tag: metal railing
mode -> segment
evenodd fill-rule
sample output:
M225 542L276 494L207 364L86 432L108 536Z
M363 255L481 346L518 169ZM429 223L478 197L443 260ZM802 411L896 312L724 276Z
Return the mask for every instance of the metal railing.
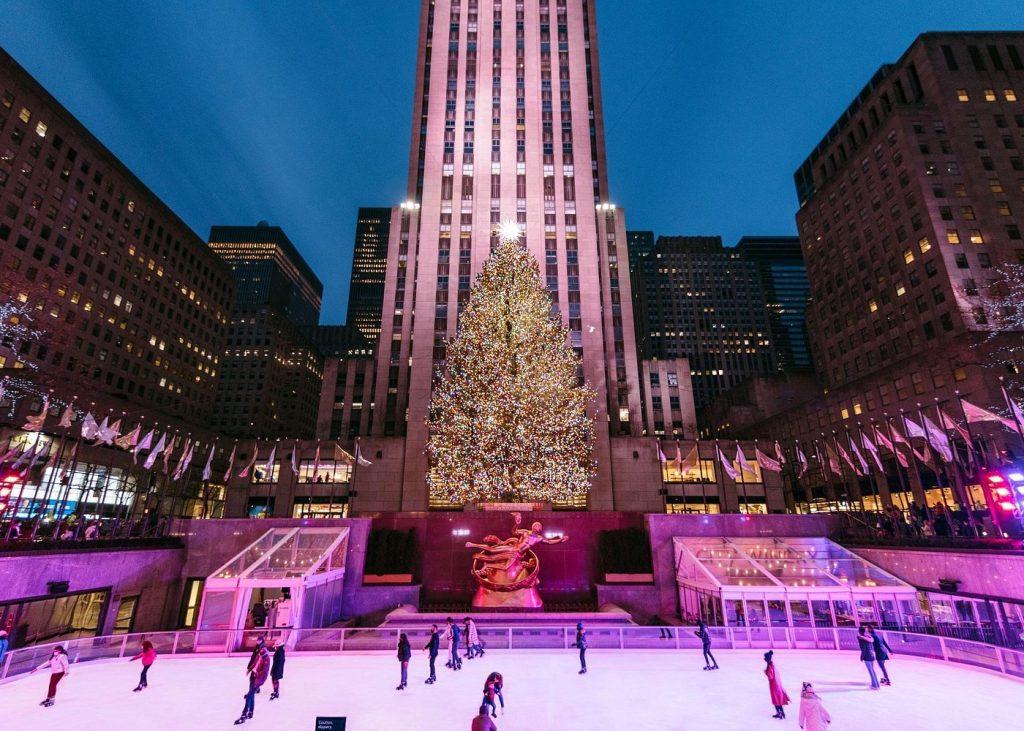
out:
M431 632L423 626L411 628L392 627L271 630L188 630L94 637L9 650L0 668L0 682L13 679L44 663L58 644L65 647L73 664L105 659L128 658L139 652L141 640L151 641L160 655L228 656L234 653L249 653L260 634L285 640L292 652L317 654L380 651L394 652L400 632L405 632L414 648L425 646ZM973 666L1024 679L1024 652L973 641L912 632L885 630L881 633L896 654L929 658ZM858 650L857 628L767 627L710 627L709 632L715 649L741 649ZM701 644L692 627L659 626L595 626L587 629L588 648L600 650L700 650ZM479 638L489 650L569 649L574 642L576 626L478 626Z

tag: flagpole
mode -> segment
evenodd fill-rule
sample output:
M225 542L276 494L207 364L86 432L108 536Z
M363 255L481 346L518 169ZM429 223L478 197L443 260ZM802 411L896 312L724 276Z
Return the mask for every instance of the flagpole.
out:
M945 426L945 421L938 397L933 397L939 429L941 428L949 446L950 453L954 460L952 468L955 486L960 494L967 516L969 526L974 536L979 535L974 515L974 507L971 498L963 479L961 466L954 451L955 445Z
M700 438L695 436L695 443L694 448L697 456L698 476L701 484L702 500L702 510L704 514L708 514L708 504L706 491L707 483L705 472L703 468L703 462L700 451ZM685 482L683 483L684 493L685 500Z
M81 451L83 439L79 436L75 441L75 446L72 451L70 468L67 475L67 481L62 483L64 487L59 506L55 511L54 535L52 537L56 539L59 526L64 521L63 514L70 496L71 487L74 482L78 464L81 456ZM63 480L63 474L58 478Z
M860 447L856 447L851 435L849 427L844 425L846 433L849 449L850 447L851 458L856 457L862 468L866 469L867 474L863 476L868 478L871 495L874 499L875 503L875 512L882 512L882 504L880 491L877 491L870 465L860 459L863 457ZM863 491L861 489L861 483L859 478L857 484L863 511L864 507Z
M943 466L941 475L937 464L942 460L941 453L935 449L925 422L923 408L921 403L917 401L917 417L925 437L926 443L932 454L933 463L928 466L940 484L938 485L943 503L947 510L951 509L946 496L946 484L941 484L950 482ZM952 522L950 519L950 524L952 528Z
M43 499L40 503L38 515L34 518L32 529L30 533L30 539L34 540L37 533L39 525L42 520L49 505L50 494L55 484L57 475L59 475L60 465L67 443L68 434L70 427L63 427L60 444L56 454L56 460L48 479L45 493ZM74 397L70 403L66 405L66 408L72 408L77 397Z
M891 426L888 421L888 413L884 412L886 428L889 433L888 437L891 448L901 495L901 501L903 504L903 510L909 512L909 505L907 502L908 485L902 469L899 456L896 452L896 444L893 437ZM871 421L875 437L875 441L877 441L878 430L874 422L874 418ZM888 476L886 473L886 483L888 487ZM891 488L890 490L890 499L891 497Z
M348 508L348 517L354 517L353 500L353 494L358 495L356 488L356 476L359 465L359 460L361 456L360 439L357 435L355 442L355 450L353 456L353 463L349 481Z

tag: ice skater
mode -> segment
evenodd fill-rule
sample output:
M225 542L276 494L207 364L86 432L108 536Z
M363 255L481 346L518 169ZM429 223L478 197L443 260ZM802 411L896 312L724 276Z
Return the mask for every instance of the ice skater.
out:
M249 689L244 697L245 703L241 716L233 723L240 726L247 720L252 719L256 695L269 676L270 668L270 656L265 644L261 643L258 649L255 662L251 662L247 669L249 680Z
M495 697L496 695L495 682L489 676L485 683L483 690L483 694L482 705L491 709L491 716L497 718Z
M471 731L498 731L497 727L489 716L486 705L481 705L477 716L473 720L471 727Z
M487 682L493 684L494 695L496 695L501 707L503 715L505 706L503 696L503 676L498 672L493 672L488 675ZM492 707L493 705L493 697L492 699Z
M411 656L411 647L406 633L400 633L397 649L397 657L400 663L401 669L401 680L399 685L396 690L402 691L407 687L408 673L408 667Z
M784 706L789 704L789 698L782 686L773 661L773 651L769 651L764 654L764 658L766 665L764 672L768 680L771 702L774 707L776 712L773 717L777 719L785 719Z
M582 622L578 622L576 629L576 637L574 645L579 651L579 656L581 668L578 674L582 675L587 673L587 669L585 656L587 647L587 640L586 631Z
M451 617L446 618L447 626L446 638L448 642L449 656L449 660L446 666L454 670L460 670L462 663L459 657L459 651L460 629L457 623L455 623Z
M480 640L478 630L474 620L469 617L465 617L465 629L467 645L467 658L471 659L478 656L481 657L485 654Z
M273 690L269 700L274 700L280 697L280 682L283 678L285 662L285 649L284 644L280 639L272 640L272 645L273 651L270 674Z
M47 696L39 705L46 707L53 706L58 684L65 676L69 674L69 663L67 653L63 646L59 645L55 647L51 656L37 667L30 671L30 675L38 670L46 668L50 669L50 676Z
M711 639L706 626L702 620L698 620L697 630L693 633L702 641L702 649L705 662L704 670L707 671L720 669L717 662L710 650L711 646Z
M141 651L130 659L130 661L141 660L142 666L138 685L133 690L133 692L139 692L148 686L148 672L157 657L157 653L151 641L143 639L141 646Z
M877 633L874 627L870 627L869 630L873 645L875 656L883 675L881 684L891 687L891 683L885 663L890 659L890 655L893 651L883 636Z
M435 663L439 653L440 635L437 625L433 624L431 628L431 635L429 640L423 649L428 652L429 664L429 677L425 681L426 684L433 684L436 680Z
M870 679L870 686L872 690L878 690L880 687L875 670L874 665L876 658L874 650L874 642L867 632L867 626L861 625L858 631L857 639L860 647L860 659L866 666Z
M799 727L807 731L825 731L831 720L830 715L824 707L820 698L814 691L812 684L804 681L802 688L798 719Z

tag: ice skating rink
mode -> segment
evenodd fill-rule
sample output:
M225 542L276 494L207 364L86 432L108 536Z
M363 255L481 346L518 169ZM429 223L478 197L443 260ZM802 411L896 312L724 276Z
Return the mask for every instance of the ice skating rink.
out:
M488 652L484 658L465 662L457 674L438 664L438 683L426 686L427 658L417 651L410 664L410 687L398 693L399 665L393 654L356 654L288 657L281 699L269 702L270 682L256 698L255 717L242 728L313 731L316 716L348 716L347 731L423 731L468 730L479 703L483 682L490 670L503 673L507 711L495 720L499 731L524 730L538 731L796 729L801 681L812 680L833 718L831 729L926 729L1019 728L1024 683L964 666L898 656L889 665L893 686L870 692L858 654L784 650L775 652L776 667L791 701L785 721L773 720L760 651L723 651L716 653L722 670L705 673L699 651L589 651L589 674L579 677L576 651L561 652ZM246 685L246 657L206 659L161 657L150 671L148 690L133 694L140 666L125 660L76 665L60 686L55 707L40 708L49 678L43 670L0 687L0 729L52 728L78 731L228 729L239 714Z

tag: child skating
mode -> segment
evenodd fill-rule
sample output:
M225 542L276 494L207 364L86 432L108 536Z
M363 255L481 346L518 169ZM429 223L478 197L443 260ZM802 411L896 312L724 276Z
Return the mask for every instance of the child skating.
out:
M63 646L56 646L51 656L37 667L30 671L30 675L38 670L46 668L50 669L50 676L47 696L39 705L46 707L53 706L58 684L65 676L69 674L69 663L67 653Z
M720 669L717 662L710 650L711 646L711 638L706 626L702 620L698 620L698 628L694 634L702 641L702 648L705 665L703 669L707 671Z
M147 640L143 640L141 644L141 651L129 661L141 660L142 666L138 685L133 690L133 692L139 692L148 686L148 672L155 660L157 655L155 648L151 642Z

